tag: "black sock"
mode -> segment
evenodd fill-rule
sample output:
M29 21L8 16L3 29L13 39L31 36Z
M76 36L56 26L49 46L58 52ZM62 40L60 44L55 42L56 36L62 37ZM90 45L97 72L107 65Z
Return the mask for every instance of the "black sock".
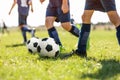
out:
M25 31L21 29L22 35L25 43L26 41L27 43L27 40L26 31Z
M61 47L62 45L62 44L60 40L56 29L54 28L56 27L51 27L53 28L48 29L48 33L50 37L54 38L54 39L58 45L59 44Z
M29 29L25 24L22 28L22 30L26 31L27 32L31 32L33 30Z
M119 44L120 46L120 24L116 29L116 36Z
M68 31L77 37L79 37L79 30L80 29L76 28L73 24L72 27L70 31Z
M78 44L78 48L77 46L78 50L77 48L78 53L82 53L86 52L87 41L90 33L91 28L91 24L82 24L81 31L79 34L80 34Z

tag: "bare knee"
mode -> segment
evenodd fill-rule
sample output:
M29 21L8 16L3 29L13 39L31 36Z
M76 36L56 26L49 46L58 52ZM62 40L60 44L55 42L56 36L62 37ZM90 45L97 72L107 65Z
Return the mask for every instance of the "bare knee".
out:
M82 19L83 23L91 23L91 18L94 11L92 10L85 10L82 16Z
M53 17L47 17L45 21L45 25L47 29L49 29L53 27L53 22L54 24L55 18Z
M88 22L87 16L84 14L82 16L82 21L84 22Z
M65 30L70 31L72 27L70 23L71 22L65 22L60 24L62 25L62 26Z
M110 20L116 27L120 25L120 18L117 12L115 11L110 11L107 13Z

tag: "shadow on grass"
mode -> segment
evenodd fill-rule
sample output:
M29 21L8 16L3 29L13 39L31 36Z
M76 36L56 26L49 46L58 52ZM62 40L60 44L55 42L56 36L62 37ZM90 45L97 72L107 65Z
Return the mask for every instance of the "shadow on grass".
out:
M7 49L9 47L14 47L25 46L25 44L14 44L12 45L6 45Z
M59 56L60 59L62 60L67 59L73 56L74 55L72 55L69 53L61 53Z
M67 59L73 56L77 56L79 55L73 54L70 53L72 52L68 53L64 53L60 54L59 58L60 56L60 59ZM90 57L84 57L78 56L81 58L88 60L98 61L94 58Z
M62 60L70 58L71 56L73 56L68 53L61 53L56 57L50 57L44 56L40 56L36 59L41 60L49 60L54 61L60 59Z
M103 67L99 70L98 71L97 73L89 74L83 74L81 78L90 78L97 79L106 80L107 79L108 80L113 77L117 75L118 74L120 74L120 62L113 59L108 59L110 60L104 60L100 61L100 62L102 66Z

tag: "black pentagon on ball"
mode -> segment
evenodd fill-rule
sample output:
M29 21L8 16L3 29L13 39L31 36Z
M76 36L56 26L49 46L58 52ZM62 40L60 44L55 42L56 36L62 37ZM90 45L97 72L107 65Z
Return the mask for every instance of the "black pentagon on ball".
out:
M30 49L27 50L31 53L32 53L34 52Z
M55 58L56 57L59 55L59 51L58 50L55 54Z
M42 41L47 41L49 39L47 38L43 38Z
M32 46L37 47L38 43L36 42L32 44L34 45Z
M53 50L52 45L48 44L45 49L49 52Z
M28 40L27 43L28 45L30 42L30 40Z
M41 47L39 45L37 48L37 52L41 53L39 52L41 52Z

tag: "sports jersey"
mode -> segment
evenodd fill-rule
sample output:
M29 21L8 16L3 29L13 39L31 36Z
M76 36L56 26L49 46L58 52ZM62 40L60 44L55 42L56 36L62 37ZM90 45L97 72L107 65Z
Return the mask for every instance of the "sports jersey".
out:
M116 0L86 0L85 9L86 10L96 10L106 12L111 11L115 11L116 10L115 1Z
M28 2L31 0L17 0L18 8L18 10L19 14L26 15L28 15L29 9L29 7Z

